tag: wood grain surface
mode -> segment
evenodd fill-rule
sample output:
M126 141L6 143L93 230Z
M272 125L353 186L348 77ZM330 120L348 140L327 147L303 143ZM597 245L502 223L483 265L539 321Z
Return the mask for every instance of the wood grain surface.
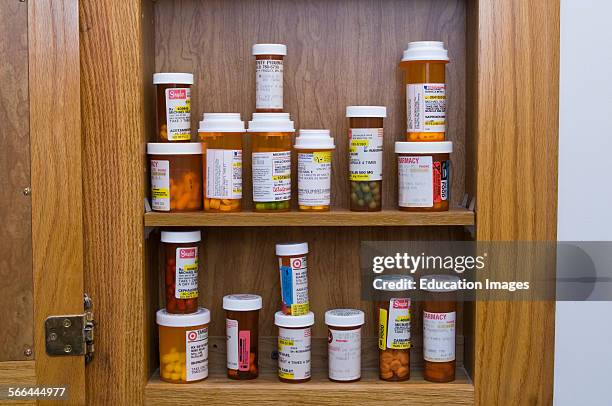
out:
M0 362L0 385L4 394L8 385L20 386L21 387L29 385L36 385L36 378L35 361L6 361L4 362ZM36 405L36 400L2 400L2 405Z
M477 224L476 233L478 241L495 240L556 240L559 47L559 0L546 0L535 2L513 0L509 1L481 1L478 14L479 36L477 54L478 63L477 116ZM478 302L475 309L475 379L477 405L551 405L553 392L554 328L555 302ZM554 264L546 272L553 281L555 274Z
M448 139L454 141L452 184L451 193L453 206L462 201L464 190L465 91L465 2L458 0L347 0L298 2L277 0L254 1L250 0L176 1L155 2L155 69L159 72L193 72L195 77L192 95L192 127L195 134L203 112L239 112L244 120L250 120L255 108L255 57L250 54L253 43L283 43L289 47L284 66L284 105L298 128L330 128L337 147L333 154L332 205L338 208L348 208L348 119L344 117L346 105L386 105L388 117L385 121L383 199L383 207L395 208L397 201L395 141L404 139L406 128L405 94L402 73L398 66L404 49L411 40L443 40L449 50L451 62L447 66ZM245 209L251 208L250 138L245 137L243 190ZM296 206L297 184L294 180L293 198Z
M37 383L41 385L54 386L71 385L69 404L83 404L85 400L85 367L83 357L50 357L45 352L44 320L51 315L83 313L83 229L80 118L79 53L78 6L76 1L64 1L30 0L28 6L29 79L32 197L33 272L34 278L34 335Z
M15 2L0 2L0 84L0 120L3 124L3 130L0 134L0 150L2 154L0 161L0 188L3 192L0 202L0 278L0 307L3 313L0 331L0 361L33 359L23 354L26 348L33 349L33 301L31 211L31 196L24 194L24 189L30 187L30 153L29 120L27 18L28 14L27 3Z

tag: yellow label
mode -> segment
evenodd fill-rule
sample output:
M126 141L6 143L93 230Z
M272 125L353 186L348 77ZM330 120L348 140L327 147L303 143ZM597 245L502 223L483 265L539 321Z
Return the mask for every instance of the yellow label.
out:
M197 298L198 296L198 291L196 290L192 291L184 291L179 293L180 299L188 299Z
M285 180L290 179L290 174L286 174L288 175L276 175L272 176L272 180Z
M349 147L349 152L352 153L357 153L357 148L355 147Z
M313 152L313 161L317 163L330 163L331 161L331 151L320 151L318 152Z
M165 198L169 198L169 189L167 188L152 188L152 198L161 199Z
M191 138L191 134L187 133L175 133L177 134L173 134L172 139L175 140L190 140Z
M298 304L291 304L291 315L294 316L306 315L309 311L309 303L307 302L308 303Z
M353 181L369 181L370 179L370 175L368 174L350 174L349 178Z
M351 140L350 145L352 147L365 147L369 145L369 140Z
M278 350L281 351L283 346L294 346L294 340L290 339L280 338L279 336L278 343Z
M292 373L281 371L279 369L279 377L286 379L294 379L294 373Z
M379 326L378 345L381 350L386 350L387 334L387 310L380 308L379 311Z

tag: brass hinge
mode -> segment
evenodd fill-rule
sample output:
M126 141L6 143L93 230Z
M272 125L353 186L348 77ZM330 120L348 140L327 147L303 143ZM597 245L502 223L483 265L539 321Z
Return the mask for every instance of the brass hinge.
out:
M57 356L84 356L87 364L93 359L94 351L94 330L95 324L93 312L93 302L89 296L85 293L84 298L84 314L72 315L50 316L45 321L45 335L46 351L48 355Z

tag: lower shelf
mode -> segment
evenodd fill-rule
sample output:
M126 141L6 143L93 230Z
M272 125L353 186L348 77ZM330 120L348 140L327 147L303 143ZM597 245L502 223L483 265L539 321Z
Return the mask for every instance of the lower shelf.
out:
M165 405L176 404L204 404L208 405L223 404L280 404L335 405L349 404L356 405L404 404L417 405L474 405L474 387L464 369L458 368L455 382L442 384L423 381L421 370L411 371L411 379L404 382L385 382L378 379L377 370L365 370L361 381L350 383L339 383L328 381L325 371L315 372L311 381L303 384L288 384L279 382L275 374L261 375L256 379L249 381L236 381L228 380L225 375L212 375L204 381L191 384L172 384L161 381L157 373L150 379L145 389L145 404Z

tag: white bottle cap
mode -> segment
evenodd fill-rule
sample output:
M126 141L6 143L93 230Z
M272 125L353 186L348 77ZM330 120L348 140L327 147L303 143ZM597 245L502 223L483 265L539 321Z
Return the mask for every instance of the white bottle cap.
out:
M165 309L159 310L156 314L157 325L171 327L193 327L208 324L211 318L209 310L201 306L196 312L188 314L176 314L168 313Z
M287 315L280 311L275 313L275 324L279 327L308 327L313 325L315 321L314 314L313 312L308 312L307 314L298 316Z
M294 149L335 149L334 140L330 135L330 130L324 129L300 129L299 134L295 139Z
M153 78L153 84L183 84L192 85L194 81L193 74L189 73L154 73Z
M402 154L402 153L425 154L452 153L453 147L451 141L442 141L440 142L395 142L395 152Z
M308 245L307 241L302 243L284 243L276 244L276 255L281 256L291 256L307 254L308 252Z
M295 132L294 122L290 120L289 113L253 113L252 121L249 121L249 125L248 132Z
M334 309L326 312L325 315L325 321L326 325L330 326L343 327L347 327L360 326L364 324L365 319L364 312L360 310L352 309Z
M346 117L350 118L351 117L369 117L384 118L387 116L386 111L386 106L347 106L346 111Z
M223 309L233 311L247 311L258 310L262 308L262 297L258 295L248 294L233 294L231 295L227 295L223 297Z
M198 132L227 132L242 133L246 131L244 121L241 121L240 113L203 113L203 119L199 123L199 128Z
M280 55L284 56L287 55L287 46L282 44L254 44L252 48L252 54L256 56L257 55Z
M188 243L197 242L201 241L201 230L195 231L161 231L161 241L167 243Z
M202 144L198 142L189 142L183 143L171 142L166 143L147 143L147 153L150 155L202 155Z
M409 43L407 48L403 53L402 61L449 61L448 52L444 47L444 43L440 41L416 41Z
M415 279L409 275L384 275L379 277L375 278L374 282L374 286L381 286L381 289L377 289L375 290L390 292L401 292L410 291L409 287Z
M454 292L458 290L456 287L452 287L447 285L456 285L460 280L459 276L453 275L444 274L440 275L431 275L423 276L419 279L428 281L435 280L435 284L436 286L430 289L428 288L423 289L424 291L433 292ZM448 286L437 286L440 284L445 284Z

